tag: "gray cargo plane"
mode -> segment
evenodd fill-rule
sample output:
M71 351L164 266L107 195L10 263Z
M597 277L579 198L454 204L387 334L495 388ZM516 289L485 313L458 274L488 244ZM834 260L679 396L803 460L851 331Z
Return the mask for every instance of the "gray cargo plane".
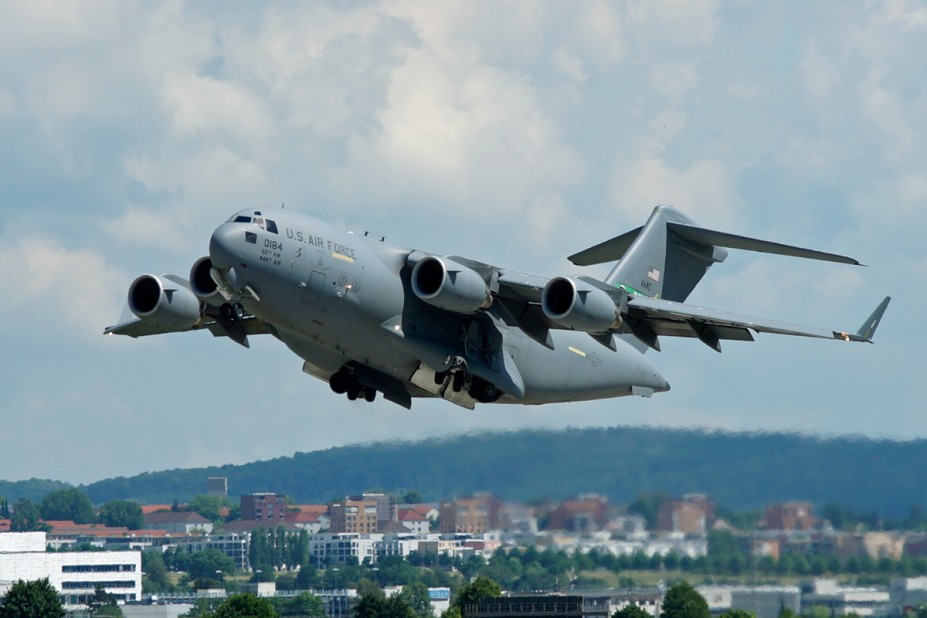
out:
M194 262L188 280L174 275L141 275L130 284L124 321L104 331L131 337L203 329L246 346L250 335L271 334L304 360L303 371L328 382L333 392L373 402L378 391L389 401L409 408L413 397L440 397L465 407L491 402L533 404L590 400L632 395L646 396L669 390L669 384L643 353L660 349L660 337L693 337L720 353L722 340L753 341L753 333L761 332L870 343L890 300L887 296L857 331L847 332L798 326L717 311L683 303L711 265L725 260L729 248L859 265L851 258L702 228L673 207L658 206L643 226L568 257L573 264L583 266L618 261L604 282L587 276L539 278L457 256L444 256L392 246L380 240L336 230L320 220L289 210L244 210L213 231L207 256Z

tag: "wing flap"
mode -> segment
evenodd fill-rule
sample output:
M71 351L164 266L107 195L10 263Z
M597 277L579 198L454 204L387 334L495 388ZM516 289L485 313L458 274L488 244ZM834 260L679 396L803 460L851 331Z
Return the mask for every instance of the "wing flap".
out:
M698 336L699 328L710 327L719 339L752 340L751 331L785 335L830 339L843 339L844 335L833 330L797 325L749 316L736 314L660 299L655 299L639 296L632 296L629 300L629 317L647 322L656 333L671 336Z

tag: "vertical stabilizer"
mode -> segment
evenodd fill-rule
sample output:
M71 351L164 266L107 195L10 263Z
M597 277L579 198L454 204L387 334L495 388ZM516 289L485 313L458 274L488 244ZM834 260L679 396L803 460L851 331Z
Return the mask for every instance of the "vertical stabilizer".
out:
M612 285L627 288L629 292L642 294L651 297L683 302L706 273L711 264L725 260L726 250L683 238L669 224L674 223L689 226L696 225L690 219L670 206L658 206L625 251L605 281Z

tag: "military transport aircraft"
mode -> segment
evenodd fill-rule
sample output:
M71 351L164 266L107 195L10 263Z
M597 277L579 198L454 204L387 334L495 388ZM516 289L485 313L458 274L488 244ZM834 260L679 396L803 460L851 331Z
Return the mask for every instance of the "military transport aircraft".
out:
M720 353L722 340L752 341L755 331L869 343L890 300L887 296L855 333L804 327L722 312L682 303L712 264L724 261L730 248L859 265L852 258L704 229L671 206L658 206L643 226L568 257L573 264L583 266L618 261L604 281L585 276L541 278L453 255L445 256L397 247L367 236L340 231L315 218L284 209L240 211L213 231L208 255L194 262L188 280L172 274L139 276L130 284L124 321L104 331L131 337L203 329L248 347L249 335L271 334L304 360L303 371L328 382L333 392L373 402L378 391L388 400L408 408L413 397L439 397L472 409L477 402L537 404L598 399L631 395L646 396L669 390L669 384L643 353L660 349L660 337L695 337Z

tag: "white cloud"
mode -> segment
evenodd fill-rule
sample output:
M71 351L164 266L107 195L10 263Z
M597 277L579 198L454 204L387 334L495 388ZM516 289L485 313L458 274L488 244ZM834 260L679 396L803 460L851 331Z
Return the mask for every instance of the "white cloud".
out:
M100 342L102 328L118 315L118 306L114 301L124 290L126 278L123 273L107 265L101 254L85 249L70 249L53 239L34 236L23 236L14 243L0 245L0 278L12 292L0 307L3 322L33 333L50 333L55 337Z
M675 206L706 227L730 229L737 216L741 200L733 186L731 173L721 161L713 159L697 161L685 169L679 170L658 158L652 157L622 163L614 170L611 180L611 202L616 211L624 213L631 219L639 219L658 204L669 204Z
M713 42L719 27L718 13L720 6L717 0L649 0L628 3L626 13L627 30L634 37L654 46L673 46L704 45Z
M561 46L553 51L551 58L554 68L559 72L576 82L583 82L587 80L589 76L585 68L582 60L568 51L568 50Z
M245 144L274 139L270 112L259 99L244 89L242 85L212 78L187 74L167 75L164 87L164 99L169 112L172 125L179 139L184 140L233 137Z
M921 3L914 0L889 0L880 4L884 13L884 17L891 23L899 23L905 28L909 30L927 30L927 8Z

